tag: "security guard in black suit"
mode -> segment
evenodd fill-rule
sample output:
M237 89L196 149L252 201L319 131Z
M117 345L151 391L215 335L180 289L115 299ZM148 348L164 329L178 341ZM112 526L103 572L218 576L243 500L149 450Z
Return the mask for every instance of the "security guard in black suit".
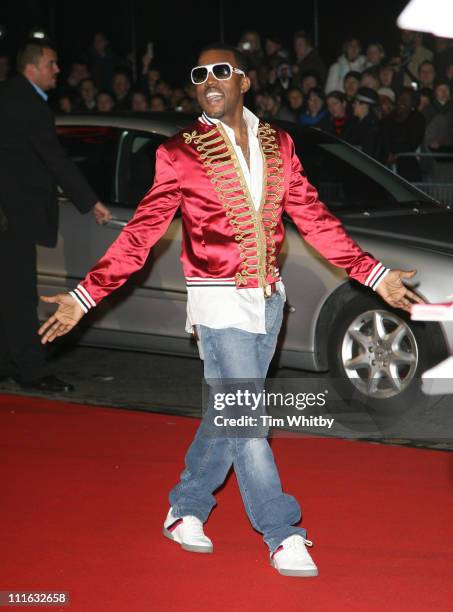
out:
M102 204L74 163L69 159L59 143L55 128L53 115L47 104L47 91L54 88L59 71L56 53L49 41L34 39L27 42L19 52L17 60L17 74L0 89L0 281L2 285L0 304L0 380L12 376L22 387L51 391L68 391L74 388L49 372L38 334L37 302L36 245L54 247L57 241L58 221L57 184L83 214L93 209L98 223L106 223L111 217L110 211Z

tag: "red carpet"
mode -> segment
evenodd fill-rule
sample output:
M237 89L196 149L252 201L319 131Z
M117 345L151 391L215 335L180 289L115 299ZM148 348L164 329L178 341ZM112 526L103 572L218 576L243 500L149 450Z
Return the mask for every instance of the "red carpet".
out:
M72 599L67 611L124 612L207 610L305 610L337 612L448 610L453 599L452 506L453 453L345 441L309 438L277 439L272 444L286 490L301 500L308 535L315 543L312 553L320 572L319 578L303 579L281 577L268 564L266 547L248 523L233 475L218 496L219 504L211 516L206 529L216 545L214 555L189 554L161 536L161 526L167 510L167 494L182 470L184 453L199 422L194 419L92 407L12 396L0 396L0 461L1 477L0 590L46 591L69 591Z

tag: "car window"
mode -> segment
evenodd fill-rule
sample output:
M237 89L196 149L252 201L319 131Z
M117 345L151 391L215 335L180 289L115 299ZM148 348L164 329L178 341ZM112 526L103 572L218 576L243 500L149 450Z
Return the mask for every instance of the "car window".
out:
M83 173L90 185L102 201L109 202L115 201L114 192L116 157L120 131L113 128L101 126L77 126L59 125L56 130L62 147Z
M334 211L342 211L367 210L375 208L383 208L387 205L410 203L417 201L432 202L429 198L383 166L354 148L319 132L319 134L293 130L291 134L295 143L296 152L300 159L309 180L318 190L320 198Z
M361 207L364 203L364 197L368 208L371 202L376 204L395 200L387 190L367 174L353 166L345 160L335 155L323 145L304 147L299 156L310 181L318 190L320 198L332 209L348 209L352 207Z
M121 140L116 188L118 201L123 205L134 209L152 185L154 181L156 148L167 138L160 135L151 133L131 131L124 131Z

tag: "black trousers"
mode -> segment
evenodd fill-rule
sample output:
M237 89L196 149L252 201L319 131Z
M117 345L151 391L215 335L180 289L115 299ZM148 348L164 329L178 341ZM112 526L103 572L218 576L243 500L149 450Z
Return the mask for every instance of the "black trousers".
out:
M27 382L48 374L44 349L37 332L39 325L37 314L37 308L38 298L37 294L36 247L34 243L23 238L11 235L7 232L0 234L0 280L1 284L0 299L0 376L13 376L21 382Z

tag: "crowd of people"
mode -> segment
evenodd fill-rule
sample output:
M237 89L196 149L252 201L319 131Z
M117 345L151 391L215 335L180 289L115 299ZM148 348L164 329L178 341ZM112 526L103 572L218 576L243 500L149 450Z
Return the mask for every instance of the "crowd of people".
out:
M260 117L267 120L280 119L322 129L344 139L385 164L394 167L399 174L413 181L453 182L452 160L448 156L453 150L453 104L451 97L453 82L453 41L402 30L398 53L389 53L380 42L371 42L365 48L357 38L345 39L338 60L328 66L315 48L309 34L304 31L294 32L292 49L285 48L281 40L275 37L262 38L257 31L245 31L236 45L247 58L252 87L246 98L246 105ZM59 85L53 104L58 112L164 111L171 110L186 113L199 112L194 85L189 82L180 84L169 83L149 49L143 56L139 68L135 70L129 60L117 56L105 34L98 32L84 58L73 62ZM4 54L0 59L0 80L6 79L11 71L10 61Z

